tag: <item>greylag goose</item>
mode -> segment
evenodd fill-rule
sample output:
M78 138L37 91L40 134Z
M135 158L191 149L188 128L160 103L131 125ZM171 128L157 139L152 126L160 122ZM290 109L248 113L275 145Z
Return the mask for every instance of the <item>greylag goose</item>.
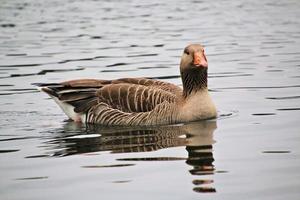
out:
M105 125L118 125L125 126L132 125L136 126L159 125L163 125L215 118L217 115L216 108L209 94L207 86L207 72L208 66L206 57L202 46L198 44L191 44L185 48L181 58L180 71L183 85L183 89L173 84L157 80L142 78L125 78L113 80L81 79L57 83L43 83L37 84L40 90L50 95L62 109L69 118L77 122L98 124Z

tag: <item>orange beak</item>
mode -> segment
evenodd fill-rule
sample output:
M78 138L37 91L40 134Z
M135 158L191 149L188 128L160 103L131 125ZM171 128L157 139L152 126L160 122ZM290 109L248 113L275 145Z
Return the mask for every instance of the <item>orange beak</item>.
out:
M194 55L193 59L193 63L195 66L207 68L208 66L207 60L205 54L202 52L195 52Z

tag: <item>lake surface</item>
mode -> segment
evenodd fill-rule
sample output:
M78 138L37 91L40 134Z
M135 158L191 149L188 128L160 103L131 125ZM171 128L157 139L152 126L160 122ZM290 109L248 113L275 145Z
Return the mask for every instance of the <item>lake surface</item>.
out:
M181 1L90 1L68 0L61 1L3 0L0 6L0 200L40 199L220 199L299 199L300 195L300 8L300 0L275 1L271 0ZM66 117L55 103L44 94L39 92L31 84L37 82L57 82L70 79L83 78L111 79L125 77L151 77L181 85L178 68L183 48L190 43L202 43L205 47L209 63L209 86L220 115L219 119L172 126L145 128L129 128L118 129L79 125L66 121Z

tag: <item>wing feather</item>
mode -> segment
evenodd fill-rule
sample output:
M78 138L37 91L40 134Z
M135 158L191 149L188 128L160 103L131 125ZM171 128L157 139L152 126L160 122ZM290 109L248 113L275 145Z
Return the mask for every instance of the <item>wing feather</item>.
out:
M107 104L113 108L118 109L125 112L147 112L154 109L156 106L165 101L172 103L176 101L177 97L173 94L164 90L151 88L141 85L137 86L129 84L123 84L114 84L105 86L97 91L96 95L99 99L99 101ZM126 103L120 103L124 101Z

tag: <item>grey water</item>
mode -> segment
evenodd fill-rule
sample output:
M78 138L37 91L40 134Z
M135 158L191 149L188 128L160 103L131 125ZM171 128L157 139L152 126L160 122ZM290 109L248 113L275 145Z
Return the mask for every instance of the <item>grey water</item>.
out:
M300 199L300 20L300 0L275 1L271 0L179 1L167 1L64 0L36 1L32 0L2 0L0 6L0 200L31 199L162 199ZM44 94L39 92L31 84L37 82L56 82L80 78L111 79L125 77L150 77L181 85L178 68L183 48L190 43L204 44L209 64L209 88L220 115L218 119L171 126L143 128L113 128L78 124L70 122L55 103Z

